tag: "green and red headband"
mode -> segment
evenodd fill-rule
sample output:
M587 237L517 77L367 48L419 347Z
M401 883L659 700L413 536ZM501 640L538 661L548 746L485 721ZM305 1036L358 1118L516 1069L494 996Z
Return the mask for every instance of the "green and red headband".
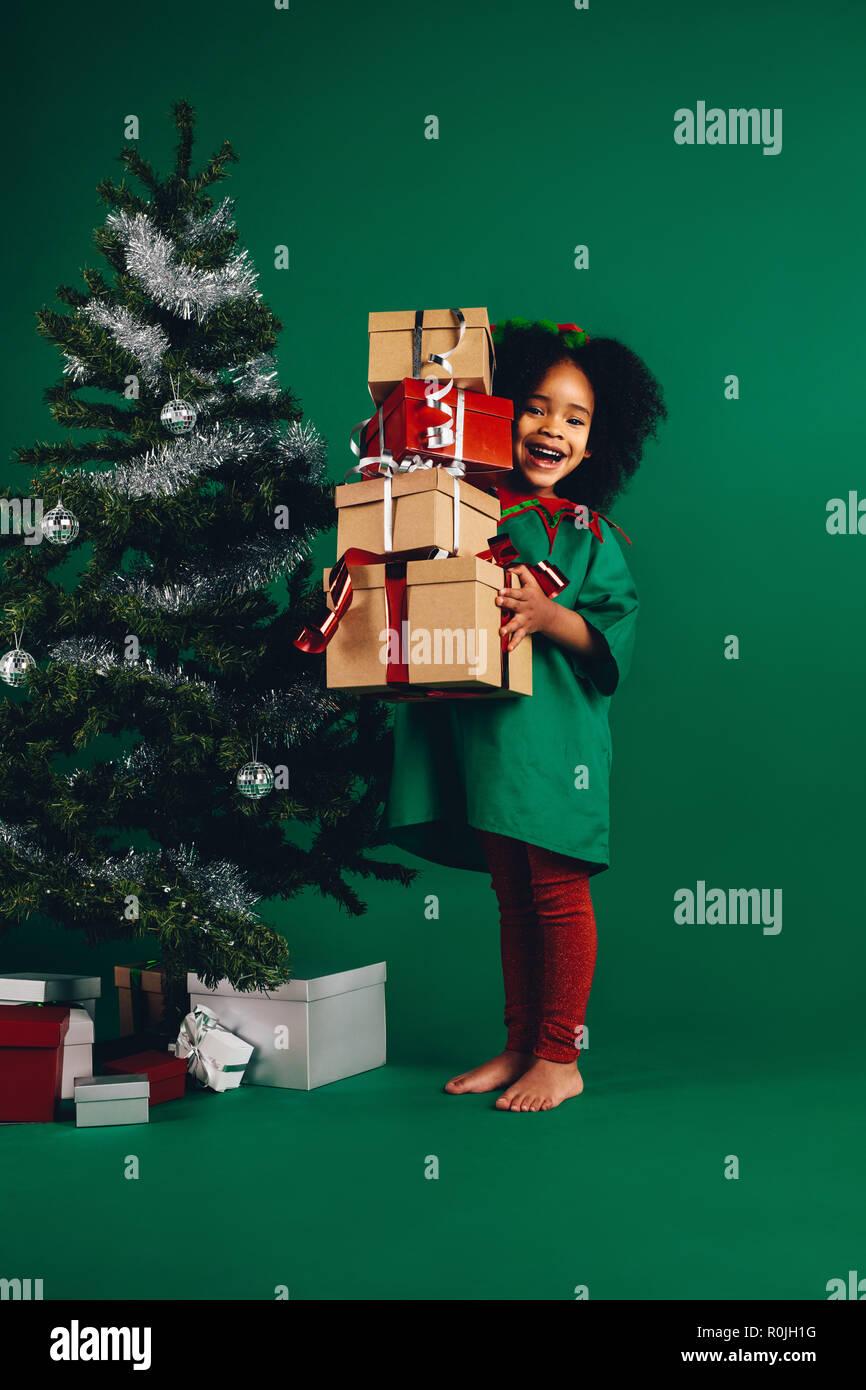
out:
M539 329L558 335L569 349L576 350L590 341L588 334L574 323L557 324L550 320L542 319L533 322L519 317L504 320L491 326L494 345L501 344L506 333L513 330Z

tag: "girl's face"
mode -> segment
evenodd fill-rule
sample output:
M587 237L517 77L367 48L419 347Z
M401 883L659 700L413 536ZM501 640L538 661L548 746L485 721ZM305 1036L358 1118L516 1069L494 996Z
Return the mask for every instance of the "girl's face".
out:
M556 484L576 469L584 457L589 457L591 452L586 446L594 407L594 394L588 378L571 360L564 360L551 367L526 401L514 424L513 435L513 462L536 495L552 495Z

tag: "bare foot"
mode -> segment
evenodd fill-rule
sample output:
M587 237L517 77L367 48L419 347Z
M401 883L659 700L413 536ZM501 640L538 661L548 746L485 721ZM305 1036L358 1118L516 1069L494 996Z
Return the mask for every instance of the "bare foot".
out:
M559 1063L535 1057L533 1064L496 1101L496 1108L513 1112L547 1110L557 1107L564 1099L578 1096L583 1088L583 1082L577 1067L577 1062Z
M446 1083L444 1090L452 1094L485 1092L507 1086L523 1074L532 1058L532 1054L505 1050L495 1058L467 1072L454 1077Z

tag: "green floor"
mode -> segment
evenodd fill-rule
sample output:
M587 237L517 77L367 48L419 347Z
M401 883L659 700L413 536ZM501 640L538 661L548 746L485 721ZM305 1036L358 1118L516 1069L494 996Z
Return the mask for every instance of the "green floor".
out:
M222 1095L202 1091L154 1109L149 1126L76 1132L72 1121L0 1129L5 1198L2 1274L43 1279L45 1298L272 1299L281 1284L293 1299L573 1299L576 1286L588 1285L590 1299L826 1299L826 1281L864 1263L866 1224L862 1197L864 1114L860 1055L846 1063L806 1048L760 1060L728 1049L715 1064L673 1039L642 1059L632 1051L584 1060L585 1093L556 1112L523 1116L497 1112L491 1096L453 1097L439 1091L443 1079L469 1061L464 1055L426 1066L391 1065L308 1094L252 1087ZM740 1160L740 1178L726 1181L723 1166L732 1153ZM127 1154L140 1159L140 1179L122 1176ZM439 1161L438 1181L423 1175L430 1155Z

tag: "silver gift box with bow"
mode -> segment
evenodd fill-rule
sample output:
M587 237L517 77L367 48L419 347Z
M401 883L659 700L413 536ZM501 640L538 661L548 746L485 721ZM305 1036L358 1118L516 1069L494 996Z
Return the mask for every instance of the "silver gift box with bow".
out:
M198 1004L185 1017L181 1025L177 1042L172 1049L177 1057L188 1059L188 1070L199 1085L220 1092L236 1088L241 1084L245 1070L254 1050L252 1045L223 1027L218 1018L208 1007Z

